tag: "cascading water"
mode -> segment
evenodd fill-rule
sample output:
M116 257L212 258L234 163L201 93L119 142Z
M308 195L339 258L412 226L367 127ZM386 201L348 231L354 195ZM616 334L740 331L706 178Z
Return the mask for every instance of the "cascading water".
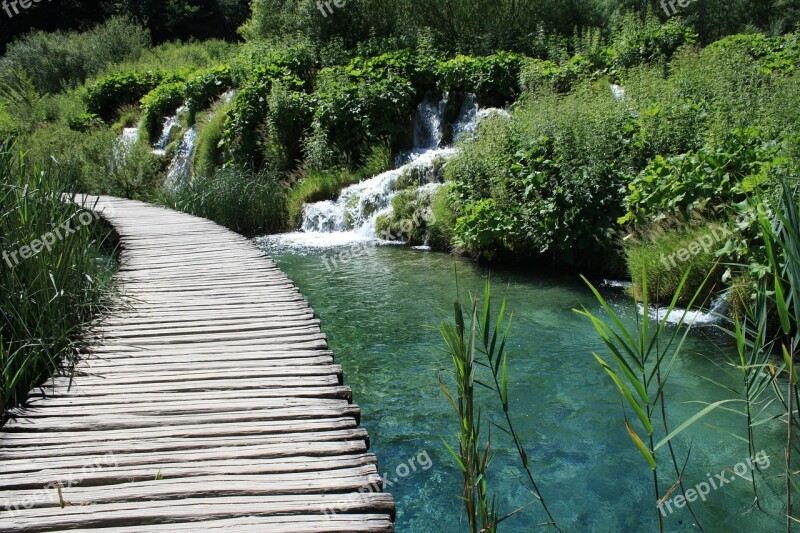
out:
M113 151L113 155L111 159L111 164L117 166L123 166L125 163L129 153L132 150L138 139L138 128L125 128L119 138Z
M375 224L378 217L391 211L391 201L397 193L397 180L404 176L423 176L436 174L434 168L457 152L453 147L440 147L444 134L444 114L447 98L439 100L427 100L418 107L415 129L415 148L399 161L399 167L344 189L337 200L314 203L305 205L301 233L283 237L300 240L307 244L325 246L334 243L341 243L350 240L377 239ZM453 129L455 139L474 131L480 121L495 113L507 113L501 110L479 110L473 95L465 100ZM439 185L429 184L430 193Z
M447 158L455 152L452 148L425 150L413 153L411 161L397 169L389 171L344 189L337 201L326 201L305 205L302 231L306 233L328 233L352 231L356 237L377 238L375 230L375 222L378 217L391 209L391 200L395 196L397 179L409 172L424 173L433 168L434 160L440 157Z
M443 118L448 101L447 96L439 101L427 100L419 105L415 123L414 138L414 148L421 148L436 149L441 145L443 138Z
M153 153L163 156L176 130L180 129L180 124L178 119L178 115L187 109L186 106L181 106L174 115L167 118L164 123L161 134L157 142L153 146Z
M167 177L167 182L170 189L174 189L191 177L191 160L194 153L197 131L196 126L192 126L184 134L177 149L175 156L170 164Z
M666 316L666 322L672 324L679 324L682 320L684 324L698 326L719 324L724 318L730 307L729 300L730 295L729 292L725 292L712 300L711 307L707 311L703 310L694 310L686 311L685 309L675 308L671 313L667 314L667 308L658 308L651 306L649 310L650 317L662 321ZM640 313L644 312L642 304L639 304Z

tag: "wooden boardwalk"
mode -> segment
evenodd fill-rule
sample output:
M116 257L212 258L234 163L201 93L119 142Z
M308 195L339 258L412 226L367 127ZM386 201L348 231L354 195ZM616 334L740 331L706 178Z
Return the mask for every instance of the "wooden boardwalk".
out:
M282 532L392 532L395 507L391 496L380 491L381 481L366 431L359 427L359 408L351 403L351 397L311 308L284 274L248 240L205 220L127 200L104 198L106 219L117 229L123 245L119 278L128 303L96 324L97 345L79 367L73 383L65 376L48 383L45 397L35 390L30 401L0 433L0 532L80 530L129 531L175 531L216 530Z

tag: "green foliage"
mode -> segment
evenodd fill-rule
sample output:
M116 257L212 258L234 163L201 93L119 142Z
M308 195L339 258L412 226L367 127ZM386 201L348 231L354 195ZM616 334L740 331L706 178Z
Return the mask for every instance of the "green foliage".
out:
M10 45L0 61L0 81L7 83L20 69L25 71L40 94L56 93L69 88L73 88L103 71L108 65L123 61L136 60L150 43L149 33L124 18L113 18L104 24L84 33L57 33L34 32Z
M685 497L687 491L681 477L690 457L679 463L671 441L713 411L735 400L724 400L710 404L672 430L668 418L668 404L664 393L672 367L681 355L683 346L693 324L687 318L690 309L699 299L702 284L680 316L677 328L669 328L668 323L685 284L687 273L680 281L672 298L664 310L664 315L654 322L649 315L648 287L642 286L644 312L640 318L637 302L633 301L633 312L637 318L634 327L626 326L621 314L609 305L597 289L583 277L605 313L597 315L586 309L574 311L591 321L611 357L608 362L595 352L593 356L618 389L624 408L623 419L626 432L652 472L653 495L657 501L656 513L659 532L664 530L661 505L675 490ZM665 490L659 479L659 473L666 469L661 454L666 455L666 450L658 451L666 446L677 481ZM685 503L695 522L699 522L690 505L691 499ZM657 427L665 436L656 442ZM648 280L647 272L642 272L642 280Z
M196 149L194 157L193 168L196 174L207 175L212 174L216 168L222 167L224 163L224 155L220 144L223 138L225 122L230 108L230 102L219 101L206 115L198 119L198 131L196 141Z
M450 91L463 94L468 93L475 93L481 105L490 106L502 106L514 100L519 92L519 79L520 71L523 61L523 56L506 52L499 52L493 55L484 57L473 57L460 55L437 66L438 87L443 91Z
M241 48L236 44L218 40L209 40L200 42L194 41L187 42L175 41L148 48L135 61L126 61L108 66L105 70L104 75L119 73L151 71L170 72L210 69L221 64L232 62Z
M503 411L499 422L490 419L490 424L511 437L518 453L521 466L527 476L525 481L519 480L524 488L534 496L533 502L539 502L548 520L545 524L562 533L549 509L533 475L527 453L512 420L509 396L509 355L506 349L509 338L511 318L506 318L506 299L502 301L499 312L493 317L490 283L487 279L484 291L483 308L479 306L478 296L472 296L469 320L465 318L464 308L459 298L454 302L454 323L441 323L439 330L453 364L453 378L456 394L452 394L443 379L439 377L442 390L458 418L457 445L456 449L443 439L443 443L458 466L463 478L462 500L471 532L495 533L502 519L497 508L496 498L490 496L488 480L492 455L491 434L484 439L481 429L484 416L475 391L477 384L496 394L498 407ZM524 507L507 514L507 518L519 513Z
M526 59L520 70L520 85L523 90L530 92L537 92L541 90L546 90L561 93L568 93L587 71L580 69L581 63L577 61L571 61L568 65L560 66L552 61L537 59Z
M659 20L649 15L644 23L635 15L629 14L622 19L620 26L616 29L611 46L612 63L616 70L620 70L643 64L658 64L667 62L682 46L694 44L698 36L678 18L672 18L662 24Z
M266 170L256 173L232 165L211 175L197 175L191 180L185 181L176 191L168 193L164 202L166 206L194 215L206 218L246 236L253 236L278 232L285 229L287 219L286 192L275 173Z
M327 67L319 73L314 98L316 105L314 123L327 132L328 143L337 153L358 162L363 161L371 146L387 141L395 152L408 146L413 113L412 103L416 94L415 89L410 80L397 74L394 67L403 64L398 62L389 67L363 68L358 58L345 67Z
M107 121L111 119L119 108L124 105L136 104L146 95L155 89L164 79L164 75L160 72L147 71L143 72L130 72L119 74L113 74L100 79L88 87L87 102L88 111L101 117Z
M107 260L100 260L100 250L110 238L109 231L95 221L95 216L75 204L74 188L63 185L57 174L47 167L29 169L14 148L4 147L0 152L0 246L6 254L0 273L0 303L3 319L0 325L0 410L4 415L8 409L22 403L30 390L56 373L69 375L82 341L79 334L100 309L110 282L111 269ZM75 232L68 235L54 233L66 222Z
M559 263L577 266L599 263L612 272L618 268L610 235L620 211L622 183L621 171L630 165L624 148L624 110L616 105L607 87L587 87L564 98L551 96L519 106L511 119L498 115L482 122L475 136L462 144L461 150L446 167L447 180L453 183L457 216L455 243L464 251L489 258L517 255L543 254Z
M208 107L214 100L233 87L234 83L232 68L227 65L223 65L217 67L201 71L194 74L189 78L184 87L184 96L186 104L190 114L190 124L194 122L194 116L199 112Z
M179 81L160 85L141 98L142 110L140 128L140 134L146 139L152 139L157 135L161 128L164 118L173 112L185 102L185 83Z
M26 157L31 163L28 168L51 168L58 176L60 181L75 190L90 194L105 194L145 200L153 198L163 180L163 163L152 153L146 144L137 144L126 150L120 145L119 135L106 127L94 127L85 132L74 131L63 125L51 125L40 129L19 141L30 147Z
M735 130L719 145L666 158L658 156L638 175L629 184L629 194L624 201L629 213L620 219L620 223L649 220L658 221L671 216L691 217L694 213L719 216L727 209L744 201L747 195L766 186L779 168L787 163L788 144L774 141L764 141L757 129L744 130Z

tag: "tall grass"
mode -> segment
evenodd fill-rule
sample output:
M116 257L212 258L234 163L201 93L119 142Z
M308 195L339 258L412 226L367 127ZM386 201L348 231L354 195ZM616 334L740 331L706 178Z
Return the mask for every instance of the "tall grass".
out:
M71 32L34 32L9 45L5 54L0 61L0 81L7 85L23 71L40 94L53 93L78 86L92 76L99 74L109 65L124 61L137 61L150 43L150 33L124 17L113 18L85 33Z
M162 202L167 206L194 215L209 219L245 236L253 236L279 232L285 228L287 220L286 189L271 170L264 170L257 173L234 166L229 166L213 174L198 175L182 184L175 190L168 193Z
M458 416L457 451L445 441L445 445L458 465L463 477L462 497L471 533L495 533L502 522L518 513L536 501L540 502L548 520L545 524L561 531L549 509L534 478L525 448L513 424L508 396L508 356L506 349L511 320L506 318L506 302L504 298L496 318L492 319L491 287L488 279L484 291L483 307L480 308L477 296L472 298L469 321L465 321L465 311L459 299L454 304L454 323L442 323L439 329L453 363L456 392L455 397L442 380L441 387ZM531 503L504 516L500 516L496 499L492 497L487 479L492 456L491 429L484 441L481 428L483 421L480 405L476 405L475 390L477 384L496 393L503 415L503 423L490 422L490 429L492 425L512 437L522 466L526 473L528 484L521 482L535 498Z
M64 190L57 176L46 168L29 174L24 159L12 147L0 145L0 253L4 254L0 272L0 414L23 402L31 388L41 384L56 372L67 371L74 365L80 347L84 342L81 336L83 325L102 309L111 279L111 269L108 255L100 251L110 245L110 232L101 224L94 222L86 226L82 222L95 219L75 203L76 193L68 191L63 197ZM61 237L32 257L23 260L19 253L23 247L30 246L66 223L76 231L68 235L63 231Z
M633 311L637 317L635 327L626 326L622 318L606 301L597 289L584 278L608 318L599 316L586 309L575 311L591 321L611 356L609 362L595 352L594 357L616 386L624 402L636 416L630 420L626 412L623 417L625 430L651 470L654 496L659 503L655 510L659 531L665 531L661 506L678 488L685 499L686 491L682 475L689 458L680 463L672 444L673 439L714 410L736 400L724 400L710 404L672 430L665 389L671 371L682 350L683 345L690 332L692 324L686 321L689 310L694 306L708 281L707 276L691 299L676 328L670 333L667 326L669 317L673 313L689 276L688 269L680 281L664 315L653 324L649 316L647 272L642 272L642 303L644 311L640 316L635 300ZM665 489L660 476L660 465L664 462L671 466L677 481ZM704 530L687 499L686 506L700 530ZM661 454L668 456L665 462L660 458Z
M786 531L791 532L794 524L800 523L800 519L795 510L794 493L800 490L800 470L797 465L800 460L800 446L797 441L800 430L800 381L797 369L798 352L800 348L800 208L797 203L794 186L785 181L782 185L782 197L773 210L775 215L772 221L764 215L760 219L761 232L767 252L770 275L766 277L759 291L762 295L756 308L757 316L764 316L770 308L774 308L780 321L779 337L775 342L764 336L755 338L756 352L768 352L775 345L784 362L784 366L776 377L774 390L786 413L785 423L786 427L785 465Z

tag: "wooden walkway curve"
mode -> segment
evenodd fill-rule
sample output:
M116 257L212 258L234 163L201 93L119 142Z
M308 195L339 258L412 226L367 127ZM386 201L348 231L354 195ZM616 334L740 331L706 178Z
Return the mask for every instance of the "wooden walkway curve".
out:
M382 492L375 456L368 453L369 437L359 426L359 414L311 308L276 264L246 239L205 220L133 201L102 197L103 215L119 233L123 247L119 277L128 304L96 324L97 345L79 367L72 386L68 378L56 378L46 386L47 398L37 392L0 433L0 532L83 530L116 532L216 530L282 532L393 532L394 504L391 496Z

